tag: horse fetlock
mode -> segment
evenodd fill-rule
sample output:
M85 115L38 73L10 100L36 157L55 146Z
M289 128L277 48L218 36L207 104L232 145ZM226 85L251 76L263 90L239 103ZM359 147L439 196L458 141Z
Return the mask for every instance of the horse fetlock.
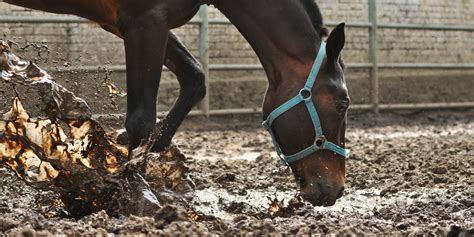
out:
M171 129L170 125L168 120L164 119L157 123L156 122L154 133L155 133L153 139L155 139L151 151L156 152L160 152L164 150L168 147L170 146L175 130Z
M127 131L129 143L129 147L133 149L139 146L142 140L143 139L147 139L154 128L156 120L156 116L147 116L141 113L135 113L127 116L126 120L125 125Z
M168 136L164 137L160 137L159 139L156 139L155 143L154 143L152 148L151 149L152 152L160 152L164 150L170 146L172 141L172 136Z

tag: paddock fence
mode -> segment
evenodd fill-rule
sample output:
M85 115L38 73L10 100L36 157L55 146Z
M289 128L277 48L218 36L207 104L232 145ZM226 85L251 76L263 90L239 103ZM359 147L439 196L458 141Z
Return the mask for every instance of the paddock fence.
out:
M377 5L376 0L368 0L368 18L366 22L350 22L346 23L347 27L367 29L367 33L369 38L369 46L368 50L369 60L367 63L348 63L346 67L356 69L366 69L370 70L370 86L369 91L370 99L370 103L362 104L355 104L351 105L351 110L370 110L377 114L381 110L414 109L470 108L474 106L474 101L470 102L419 103L391 104L383 104L379 102L380 97L379 92L380 85L379 80L379 69L386 69L474 69L474 63L454 64L456 63L388 63L380 62L378 58L378 45L377 36L380 29L428 30L431 31L453 31L474 32L474 26L456 25L419 24L383 23L377 21ZM192 20L188 24L198 25L199 29L199 34L198 57L208 79L210 74L209 72L223 70L229 71L236 70L264 70L260 64L209 64L209 25L232 25L227 19L209 19L208 6L202 5L199 11L199 18ZM50 24L51 23L70 23L91 24L91 22L77 17L69 16L12 16L4 15L0 17L0 23ZM202 115L206 116L217 115L240 114L249 114L261 112L261 108L243 108L223 109L211 110L209 93L201 103L198 110L191 111L190 115ZM55 67L48 70L65 72L70 71L97 71L98 66L79 66L77 67ZM106 68L111 71L120 72L124 72L126 69L125 65L110 65ZM327 22L326 25L330 27L336 26L336 22ZM210 82L209 78L206 83L209 92ZM117 117L122 115L116 114L110 115L100 115ZM159 112L161 117L165 112Z

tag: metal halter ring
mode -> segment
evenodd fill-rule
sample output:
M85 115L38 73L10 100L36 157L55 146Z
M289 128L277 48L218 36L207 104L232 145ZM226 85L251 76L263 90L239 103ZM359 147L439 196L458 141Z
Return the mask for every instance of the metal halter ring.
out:
M324 146L327 141L326 137L324 136L320 136L322 137L317 137L315 140L314 144L320 149L323 149Z
M304 88L300 90L299 94L304 101L308 101L311 100L312 96L312 94L311 90L307 89L308 88Z

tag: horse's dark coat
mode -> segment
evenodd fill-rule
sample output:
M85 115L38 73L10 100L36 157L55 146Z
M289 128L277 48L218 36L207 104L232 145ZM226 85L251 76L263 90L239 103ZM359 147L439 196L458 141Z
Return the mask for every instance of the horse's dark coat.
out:
M186 23L195 15L201 4L212 4L226 15L248 41L258 55L267 75L269 84L263 104L263 116L266 117L272 110L292 97L303 87L317 53L322 37L327 35L319 9L314 0L136 0L4 0L8 3L49 12L73 14L95 21L108 31L123 39L125 47L127 70L127 113L126 126L130 142L130 148L136 148L142 139L148 137L154 128L157 132L157 138L154 149L160 150L169 145L177 129L189 112L205 95L204 75L198 62L170 30ZM313 98L321 118L322 127L327 139L344 147L345 121L349 100L340 59L340 53L344 45L344 25L339 25L328 38L327 57L318 76L318 80L313 91ZM292 169L301 185L302 197L316 205L332 205L341 194L345 180L345 160L327 151L319 151L291 165ZM297 106L275 121L274 126L275 135L285 154L291 154L301 150L313 142L315 137L310 118L304 106ZM163 64L176 74L181 87L179 98L165 119L156 125L156 100Z

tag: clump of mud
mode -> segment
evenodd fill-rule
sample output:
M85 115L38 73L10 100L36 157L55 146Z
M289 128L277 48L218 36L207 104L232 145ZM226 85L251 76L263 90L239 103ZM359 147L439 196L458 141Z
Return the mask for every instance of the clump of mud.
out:
M164 203L174 203L174 195L190 192L194 186L187 174L188 169L184 164L186 158L175 145L160 153L150 153L152 140L146 141L129 155L127 149L113 142L100 124L91 118L91 111L86 102L55 82L51 76L31 62L23 60L12 53L8 44L0 41L0 64L2 88L8 88L16 94L11 102L11 108L0 119L0 164L6 165L31 186L57 192L66 210L71 216L82 217L103 210L110 215L128 215L155 216Z

